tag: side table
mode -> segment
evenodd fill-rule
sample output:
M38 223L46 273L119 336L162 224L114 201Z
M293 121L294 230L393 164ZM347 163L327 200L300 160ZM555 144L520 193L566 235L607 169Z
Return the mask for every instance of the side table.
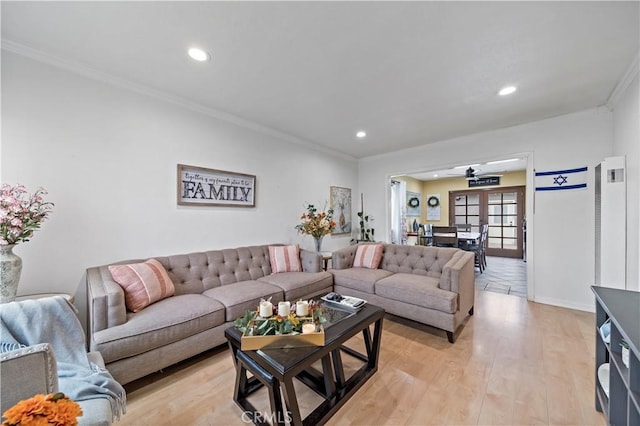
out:
M332 252L320 252L320 255L321 253L323 259L324 265L323 269L326 271L328 268L328 263L332 258Z
M64 293L57 293L54 292L50 293L40 293L24 295L20 295L16 297L15 301L31 300L36 299L44 298L46 297L61 296L67 300L72 304L73 304L76 298L72 295Z

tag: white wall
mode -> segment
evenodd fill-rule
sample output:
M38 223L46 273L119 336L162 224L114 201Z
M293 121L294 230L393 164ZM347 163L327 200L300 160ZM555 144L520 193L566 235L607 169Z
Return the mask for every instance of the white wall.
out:
M638 242L640 238L639 216L640 206L640 115L639 103L640 91L638 74L636 73L635 78L617 104L613 112L613 155L626 156L627 212L627 255L626 262L627 266L626 289L640 291L640 281L639 272L640 256Z
M41 185L50 191L49 199L57 204L52 215L29 243L19 245L16 251L25 261L19 293L62 291L74 294L84 316L84 272L87 267L124 259L273 242L298 243L311 250L312 239L297 235L293 229L306 202L323 204L329 197L329 185L353 188L353 218L359 207L359 192L364 191L366 211L376 219L372 224L379 239L387 237L388 176L500 158L517 153L530 153L529 188L533 185L533 167L540 171L584 165L589 165L589 190L536 195L535 210L531 192L528 196L529 260L532 300L580 309L593 309L593 297L588 287L593 281L593 167L606 156L626 154L631 186L635 185L635 206L638 206L638 172L637 79L613 115L599 108L511 128L474 135L354 162L243 128L151 98L88 79L3 51L2 56L2 121L1 182L22 183L33 189ZM256 208L180 207L175 202L177 162L257 175ZM350 236L325 238L323 249L330 250L348 245ZM629 215L631 240L638 240L637 210ZM632 270L637 284L637 262Z
M29 243L19 244L15 251L24 260L19 294L58 291L76 294L77 304L84 316L85 297L84 271L89 267L120 260L275 242L298 243L304 248L313 249L312 237L298 235L294 229L307 202L322 206L329 198L329 186L350 187L357 194L357 163L243 128L148 97L123 90L3 51L2 56L2 129L1 182L25 184L31 190L44 185L55 207L50 217ZM176 202L177 163L256 175L256 208L178 206ZM323 250L337 249L349 244L350 235L324 238ZM353 204L353 218L358 206Z
M370 157L359 162L359 185L365 196L368 212L376 218L376 234L381 238L387 237L388 176L413 172L441 169L448 166L508 158L515 154L530 153L527 181L528 258L530 298L535 301L584 310L593 310L594 300L590 287L594 281L594 166L612 151L612 116L604 109L593 109L585 111L519 126L474 135L381 156ZM588 190L542 192L535 195L535 204L532 197L533 169L545 171L584 166L589 166Z

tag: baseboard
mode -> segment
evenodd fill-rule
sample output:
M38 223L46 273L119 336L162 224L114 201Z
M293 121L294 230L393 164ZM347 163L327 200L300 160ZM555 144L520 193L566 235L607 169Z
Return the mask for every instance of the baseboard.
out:
M582 311L591 312L595 312L595 298L593 304L581 304L568 302L565 300L554 299L552 298L537 297L533 302L545 304Z

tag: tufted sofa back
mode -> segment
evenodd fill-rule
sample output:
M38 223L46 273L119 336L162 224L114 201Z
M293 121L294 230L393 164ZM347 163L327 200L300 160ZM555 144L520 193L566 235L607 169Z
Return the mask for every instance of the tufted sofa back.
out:
M379 267L385 270L396 273L405 273L430 276L436 278L440 277L445 266L459 250L454 248L429 247L413 245L407 245L385 244L383 258Z
M271 274L268 246L254 246L175 255L155 258L164 266L173 282L175 287L176 295L195 293L199 293L212 288L248 280L255 280L261 277Z
M450 290L456 277L452 276L452 269L464 263L466 252L457 248L437 247L414 245L383 244L384 248L383 257L378 268L395 273L404 273L428 276L439 279L439 287L446 290ZM344 269L352 267L357 249L357 245L353 245L333 253L332 264L334 269Z

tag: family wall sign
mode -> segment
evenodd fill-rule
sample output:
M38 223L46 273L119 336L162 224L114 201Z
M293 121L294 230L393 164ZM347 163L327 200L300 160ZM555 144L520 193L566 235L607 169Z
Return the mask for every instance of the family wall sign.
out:
M250 207L255 207L255 199L256 177L252 175L178 164L177 181L177 204L182 205L215 206Z

